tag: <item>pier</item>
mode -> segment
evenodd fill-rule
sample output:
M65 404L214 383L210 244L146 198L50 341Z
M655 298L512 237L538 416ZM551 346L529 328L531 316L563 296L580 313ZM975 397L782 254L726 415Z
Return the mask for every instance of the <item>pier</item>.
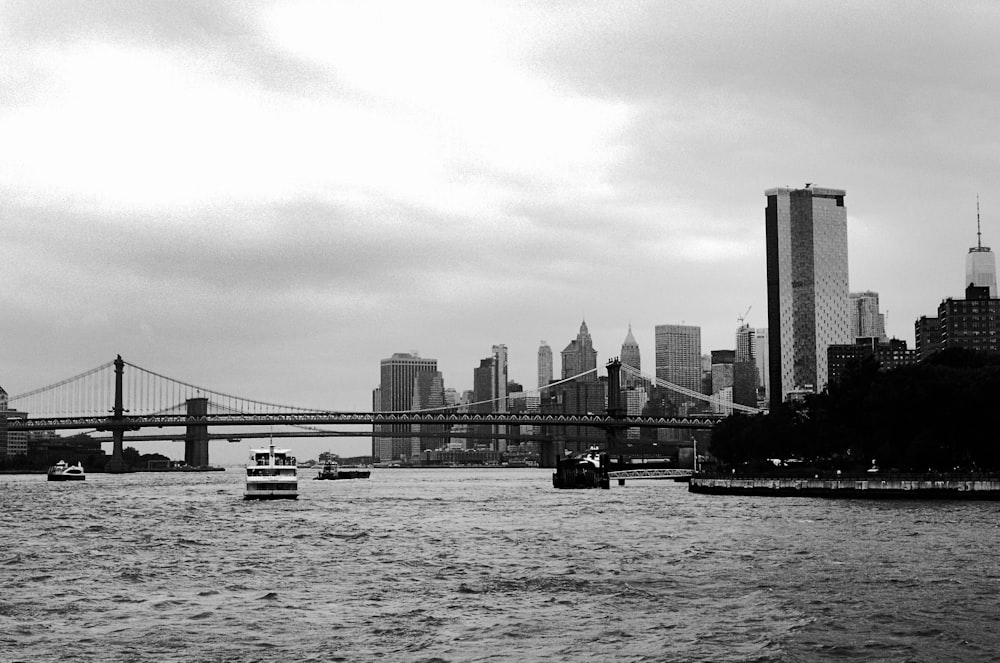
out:
M943 475L939 476L909 475L823 477L794 477L736 476L696 474L690 478L689 491L693 493L721 495L768 496L782 496L869 499L931 499L1000 500L1000 477L969 475Z

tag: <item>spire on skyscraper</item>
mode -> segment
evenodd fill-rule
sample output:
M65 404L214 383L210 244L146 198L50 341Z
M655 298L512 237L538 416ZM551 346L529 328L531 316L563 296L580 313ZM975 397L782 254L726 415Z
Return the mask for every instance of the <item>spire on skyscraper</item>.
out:
M639 346L633 334L631 326L629 323L628 333L621 347L620 359L623 364L636 369L641 369L640 354Z
M632 331L631 324L629 324L627 335L623 345L637 346L638 345L635 339Z
M979 196L977 192L977 246L980 250L982 249L981 238L981 232L980 211Z
M990 248L982 245L981 238L981 223L979 197L977 193L977 246L970 248L966 258L966 274L963 289L971 285L981 287L989 287L990 297L997 297L995 257Z

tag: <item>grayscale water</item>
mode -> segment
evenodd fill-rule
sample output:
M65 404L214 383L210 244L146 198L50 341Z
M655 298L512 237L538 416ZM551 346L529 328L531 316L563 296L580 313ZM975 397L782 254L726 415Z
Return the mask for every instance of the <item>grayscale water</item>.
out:
M43 475L0 476L0 661L537 661L995 661L1000 655L1000 572L996 557L1000 534L1000 503L879 501L693 496L682 483L647 481L607 490L556 491L546 470L375 470L370 480L315 481L303 470L298 501L246 502L240 469L201 474L90 475L84 483L49 483Z

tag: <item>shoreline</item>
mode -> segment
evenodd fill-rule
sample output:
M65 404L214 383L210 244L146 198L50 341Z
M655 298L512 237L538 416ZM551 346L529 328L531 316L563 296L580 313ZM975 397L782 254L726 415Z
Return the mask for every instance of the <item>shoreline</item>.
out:
M746 477L718 475L694 474L689 482L689 492L710 495L770 496L779 497L810 497L860 499L984 500L1000 500L1000 476L946 475L928 477L902 476L846 476L833 478L805 477L754 476Z

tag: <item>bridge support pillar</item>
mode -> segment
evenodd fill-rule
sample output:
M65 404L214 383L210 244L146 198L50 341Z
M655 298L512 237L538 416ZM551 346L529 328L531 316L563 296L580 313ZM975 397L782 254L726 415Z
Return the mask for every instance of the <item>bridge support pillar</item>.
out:
M110 473L123 473L128 471L123 458L123 446L124 430L120 429L116 429L112 431L113 441L113 446L111 458L105 464L105 472Z
M128 471L123 458L123 450L124 428L120 427L112 427L113 445L112 456L105 464L105 473L122 473ZM124 362L119 354L114 362L115 370L115 402L112 414L112 422L121 422L124 418L123 395L122 387L124 367Z
M185 442L185 463L192 467L207 467L209 463L208 451L209 447L208 426L203 424L189 424L186 429ZM188 416L205 416L208 411L208 398L193 398L186 401Z
M607 364L608 381L607 412L609 416L618 419L625 418L628 409L622 405L620 371L622 362L616 357ZM610 457L614 457L621 453L624 446L624 435L625 429L624 425L611 424L605 428L606 436L606 452Z

